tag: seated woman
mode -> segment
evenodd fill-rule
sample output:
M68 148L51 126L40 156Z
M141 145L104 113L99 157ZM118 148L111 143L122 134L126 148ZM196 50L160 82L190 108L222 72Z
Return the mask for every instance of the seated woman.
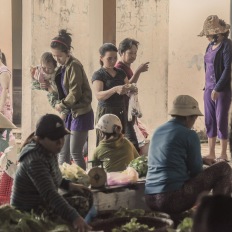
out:
M80 231L88 231L92 228L86 223L82 217L86 215L90 207L90 199L92 199L92 194L89 189L79 184L75 184L63 178L59 168L57 156L64 144L64 136L70 133L70 132L66 130L63 120L58 116L53 114L46 114L40 118L36 126L36 130L28 137L23 145L19 158L19 162L20 164L16 172L11 197L11 205L17 209L23 211L31 212L31 210L39 214L44 211L51 212L67 221L72 226ZM77 205L71 206L58 192L58 188L65 189L63 190L79 192L78 197L79 209Z
M213 164L213 159L201 158L201 150L199 137L195 131L191 130L198 116L202 116L198 106L198 102L190 96L186 95L178 95L174 101L170 114L173 118L169 121L157 128L152 136L148 154L148 172L146 177L145 192L146 203L151 209L171 214L180 213L193 207L199 195L203 192L210 192L212 189L213 195L219 194L231 196L231 184L231 179L232 173L230 165L224 161ZM212 165L203 171L203 162Z
M125 170L130 162L134 159L138 157L139 155L137 151L131 142L123 136L121 132L122 130L122 125L120 119L116 115L112 114L104 114L99 120L96 126L97 129L99 129L101 134L102 134L103 140L102 139L94 152L94 156L93 161L101 160L105 160L104 165L106 172L116 172Z

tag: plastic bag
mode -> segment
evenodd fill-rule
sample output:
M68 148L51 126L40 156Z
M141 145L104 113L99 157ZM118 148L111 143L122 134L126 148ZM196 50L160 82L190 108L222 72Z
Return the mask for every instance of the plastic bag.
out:
M108 186L119 185L126 185L128 184L137 182L139 177L138 173L134 168L130 167L128 167L125 171L121 172L111 172L107 173L107 182Z
M11 147L6 148L3 154L1 155L0 160L0 166L2 170L6 172L10 177L14 179L17 167L17 147L15 146L9 146Z

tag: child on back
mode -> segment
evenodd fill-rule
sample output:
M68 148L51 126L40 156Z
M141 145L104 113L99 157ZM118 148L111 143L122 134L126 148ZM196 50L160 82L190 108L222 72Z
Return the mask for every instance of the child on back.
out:
M40 65L35 67L31 67L32 87L33 90L44 90L48 92L47 96L50 104L55 109L55 105L60 103L60 100L59 100L57 87L55 81L55 75L57 68L57 63L50 52L46 52L42 54L40 61ZM65 118L69 111L68 109L64 109L61 113L61 118Z

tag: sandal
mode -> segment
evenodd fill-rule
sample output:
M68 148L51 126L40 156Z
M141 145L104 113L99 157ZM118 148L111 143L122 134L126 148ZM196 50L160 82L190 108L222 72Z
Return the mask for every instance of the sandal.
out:
M215 159L215 162L223 162L221 161L227 162L231 162L225 158L221 158L219 157Z

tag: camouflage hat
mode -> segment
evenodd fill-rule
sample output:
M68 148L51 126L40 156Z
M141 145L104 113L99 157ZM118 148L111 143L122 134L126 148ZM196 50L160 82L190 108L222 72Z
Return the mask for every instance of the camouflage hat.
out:
M225 24L225 26L224 26L220 24L220 20L217 15L212 15L208 16L204 23L203 28L203 29L198 36L206 36L218 34L225 33L230 29L230 25L229 24Z

